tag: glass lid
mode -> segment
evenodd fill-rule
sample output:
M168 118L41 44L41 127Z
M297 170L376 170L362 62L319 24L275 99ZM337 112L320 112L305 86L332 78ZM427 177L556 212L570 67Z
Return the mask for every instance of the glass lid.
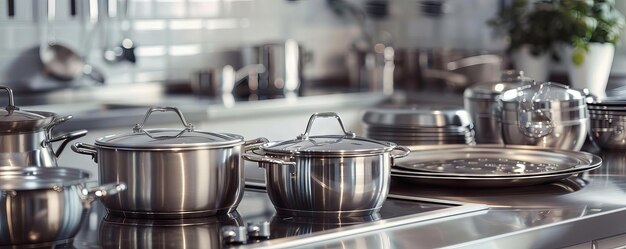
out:
M546 82L542 83L536 83L509 90L504 92L501 97L501 100L505 102L530 102L534 103L557 102L563 102L572 101L584 103L585 95L580 91L568 87L568 86L552 82Z
M153 107L148 110L142 124L136 124L131 133L110 135L96 139L96 145L116 148L137 149L169 149L207 147L223 147L243 143L243 137L235 134L199 131L195 131L192 124L187 123L179 109L174 107ZM151 113L157 111L161 112L170 111L176 112L184 125L184 129L167 129L163 128L157 129L144 129L143 127Z
M305 133L299 135L296 139L285 141L267 143L261 146L261 149L266 152L289 155L300 154L333 155L359 155L378 154L390 151L396 146L392 143L373 140L356 136L355 133L346 131L340 117L335 113L330 112L328 113L317 113L312 115L309 120ZM319 117L328 118L336 118L343 131L344 135L331 135L309 136L314 120Z

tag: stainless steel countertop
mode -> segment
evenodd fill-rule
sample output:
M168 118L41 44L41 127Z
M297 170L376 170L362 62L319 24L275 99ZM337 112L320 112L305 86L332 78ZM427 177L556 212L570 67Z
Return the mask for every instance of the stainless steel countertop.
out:
M341 248L356 241L369 241L383 238L390 241L384 248L431 248L442 247L465 248L559 248L579 245L583 248L591 248L593 240L597 245L605 240L601 239L626 233L626 226L622 225L626 218L626 155L623 151L597 153L606 160L602 167L588 174L547 185L543 185L515 188L486 189L444 188L411 185L410 183L394 181L391 190L393 194L434 198L490 205L490 210L483 214L427 224L415 224L347 238L307 246L302 248ZM625 239L617 243L626 243Z

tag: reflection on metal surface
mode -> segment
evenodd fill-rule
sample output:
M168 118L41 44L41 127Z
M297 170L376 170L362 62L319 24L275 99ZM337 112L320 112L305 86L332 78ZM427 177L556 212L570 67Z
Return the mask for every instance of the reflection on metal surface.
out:
M191 219L158 220L142 219L130 219L107 215L101 223L99 233L99 242L103 248L218 248L223 245L220 236L220 227L228 225L240 226L244 224L237 211L229 214L207 218Z

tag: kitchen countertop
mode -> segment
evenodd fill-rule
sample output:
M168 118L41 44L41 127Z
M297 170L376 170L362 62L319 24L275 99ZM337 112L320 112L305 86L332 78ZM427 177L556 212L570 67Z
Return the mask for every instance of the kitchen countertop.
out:
M344 248L357 245L361 248L411 248L455 247L470 248L557 248L578 245L582 248L591 248L593 242L597 248L610 248L611 243L626 244L626 236L617 236L626 233L626 226L622 225L626 218L626 155L622 152L601 152L592 148L587 150L603 156L604 165L590 174L551 184L519 188L486 189L442 188L414 185L405 182L393 181L391 194L485 204L490 206L489 211L469 216L405 225L307 245L301 248ZM87 128L92 129L114 126L128 126L128 118L135 120L141 119L150 105L169 105L180 106L192 122L215 119L225 119L249 115L264 115L283 112L300 112L321 107L353 106L358 107L369 106L383 101L389 97L374 93L354 93L249 102L221 103L210 100L185 97L176 97L155 101L124 103L112 101L87 104L80 106L58 104L46 106L29 106L31 110L53 111L63 114L75 114L75 119L63 125L63 129ZM100 248L97 243L83 243L97 235L99 221L95 220L88 221L90 234L79 233L75 248ZM176 117L166 117L156 122L176 122ZM383 243L368 243L372 241L380 241ZM91 213L101 210L96 208ZM104 125L103 120L110 121Z
M305 245L297 248L377 248L429 248L442 247L465 248L559 248L573 246L579 248L605 248L609 248L626 243L626 233L626 228L623 224L626 218L626 157L622 152L595 152L605 158L604 165L592 172L549 184L524 187L489 189L443 188L414 185L396 180L392 181L391 195L422 197L469 203L489 204L489 210L456 217L444 218L398 226ZM74 248L101 248L98 238L102 225L100 221L103 211L101 206L97 205L91 212L99 215L91 215L74 242ZM272 206L260 205L254 209L274 212ZM184 248L172 237L169 243L175 248ZM133 234L127 234L124 240L133 240Z

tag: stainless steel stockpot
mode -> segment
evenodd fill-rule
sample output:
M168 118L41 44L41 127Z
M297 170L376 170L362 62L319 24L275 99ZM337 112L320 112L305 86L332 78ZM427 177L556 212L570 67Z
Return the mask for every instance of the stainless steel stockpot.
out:
M97 198L106 197L105 199L125 189L124 183L103 185L90 190L86 188L84 184L89 177L89 173L76 169L57 167L52 168L32 167L15 167L5 166L0 168L0 232L0 246L42 246L53 247L57 244L69 243L79 230L84 210L90 207L90 203Z
M72 116L61 117L52 112L32 111L24 111L15 106L11 89L4 86L0 86L0 90L8 91L8 105L2 110L0 110L0 165L7 166L29 166L52 167L57 166L57 159L67 144L71 141L87 134L87 130L79 130L58 136L52 136L52 130L55 126L72 118ZM52 143L62 141L61 145L55 150L52 147Z
M248 146L243 157L248 160L258 162L260 167L266 168L266 182L268 194L278 213L282 215L326 216L356 216L369 215L378 212L385 200L389 190L390 176L390 169L393 159L403 157L411 153L408 148L391 143L357 137L354 133L346 131L340 118L336 113L316 113L311 116L305 132L293 140L265 143L259 146ZM344 133L340 135L309 136L313 121L319 117L329 117L337 119ZM396 149L404 152L400 154L391 154Z
M267 142L267 139L261 138L245 142L243 137L235 134L196 131L191 124L187 123L180 110L174 107L153 107L148 110L142 124L136 124L131 133L111 135L98 138L93 146L78 142L71 147L77 153L92 155L99 166L99 182L122 181L127 183L129 189L118 196L102 201L109 213L120 216L131 217L152 217L163 218L196 217L224 214L235 210L242 197L244 187L243 162L240 158L243 146L255 143ZM166 129L142 129L152 112L161 112L170 111L175 112L185 126L184 130Z

